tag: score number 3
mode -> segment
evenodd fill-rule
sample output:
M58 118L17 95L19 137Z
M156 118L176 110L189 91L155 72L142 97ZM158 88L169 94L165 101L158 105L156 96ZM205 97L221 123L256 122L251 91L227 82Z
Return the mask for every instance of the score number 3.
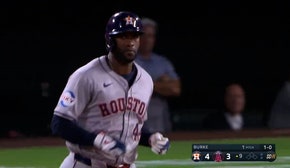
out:
M230 160L231 158L231 157L230 153L226 153L226 160Z

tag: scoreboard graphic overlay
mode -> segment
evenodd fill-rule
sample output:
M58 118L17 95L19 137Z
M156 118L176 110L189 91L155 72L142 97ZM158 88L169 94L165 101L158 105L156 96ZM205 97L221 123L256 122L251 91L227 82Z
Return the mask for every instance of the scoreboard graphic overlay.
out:
M275 149L275 144L193 144L192 147L192 159L194 162L205 161L213 161L217 162L228 161L266 161L271 162L275 161L276 157L277 157Z

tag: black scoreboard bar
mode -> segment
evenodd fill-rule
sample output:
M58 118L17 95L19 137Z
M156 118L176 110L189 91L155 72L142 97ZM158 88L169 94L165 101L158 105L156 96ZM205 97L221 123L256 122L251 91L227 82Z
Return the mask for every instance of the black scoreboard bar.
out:
M203 161L214 161L218 162L225 161L267 161L271 162L275 160L277 156L276 153L275 144L193 144L192 147L192 160L196 162Z

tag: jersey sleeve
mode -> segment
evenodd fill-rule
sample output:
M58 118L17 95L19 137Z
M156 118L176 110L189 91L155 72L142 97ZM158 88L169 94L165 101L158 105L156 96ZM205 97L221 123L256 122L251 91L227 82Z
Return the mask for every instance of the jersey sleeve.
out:
M82 113L89 101L91 96L90 92L91 86L88 76L83 72L79 72L77 71L70 76L64 89L54 110L54 114L65 118L71 120L75 120Z

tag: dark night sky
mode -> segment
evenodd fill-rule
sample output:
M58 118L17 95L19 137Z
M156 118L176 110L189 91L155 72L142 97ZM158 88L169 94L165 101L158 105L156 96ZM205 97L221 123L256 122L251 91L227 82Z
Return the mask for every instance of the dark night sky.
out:
M68 76L74 69L95 57L106 53L105 48L104 35L105 23L112 14L119 10L130 10L142 16L152 17L159 22L160 31L158 35L156 51L165 55L175 64L177 72L181 75L183 87L183 96L174 102L173 106L177 108L208 108L220 106L224 87L228 82L235 81L241 82L246 88L249 107L265 109L269 108L279 87L290 75L289 56L289 1L258 2L254 3L249 1L201 1L185 2L179 1L172 7L165 7L169 4L154 5L148 1L118 1L118 3L109 1L92 1L88 2L78 1L46 1L6 1L1 6L1 51L2 59L1 63L2 93L11 96L17 96L33 92L41 80L49 80L55 88L57 96L64 86Z

